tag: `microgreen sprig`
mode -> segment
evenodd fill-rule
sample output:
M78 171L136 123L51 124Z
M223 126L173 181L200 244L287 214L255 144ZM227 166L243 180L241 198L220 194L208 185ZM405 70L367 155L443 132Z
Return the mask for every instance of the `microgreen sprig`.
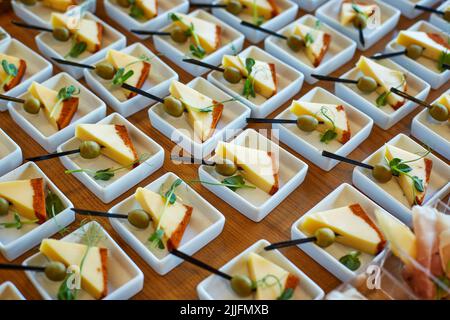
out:
M0 227L2 227L6 229L10 229L14 228L18 230L19 230L25 225L30 224L34 224L38 222L39 221L38 219L32 220L27 220L23 221L17 212L14 212L14 221L12 222L6 222L0 223Z
M259 16L258 13L257 0L253 0L252 5L252 15L253 23L259 26L264 23L264 18L263 16Z
M219 105L234 101L238 100L236 98L232 98L227 100L226 100L214 103L214 104L204 107L200 108L190 107L193 111L206 113L208 112L212 112L214 108L215 107ZM184 103L182 99L180 99L183 103Z
M438 60L438 65L437 63L438 70L442 72L446 70L444 67L444 63L445 64L449 65L450 63L450 51L447 50L447 51L441 53ZM449 38L449 43L450 41L450 36Z
M275 285L277 285L279 289L280 293L280 294L277 298L277 300L288 300L292 298L294 291L292 288L287 288L283 290L283 286L279 278L276 276L272 274L267 274L267 275L253 283L253 286L255 290L257 286L262 287L271 287ZM274 279L274 281L269 283L268 279Z
M256 62L253 58L247 58L245 62L245 66L248 75L246 80L245 81L244 86L243 95L248 99L249 96L256 97L256 95L254 85L254 77L250 77L253 70L253 68Z
M320 141L324 143L327 143L336 138L337 136L336 128L334 119L333 119L326 113L330 110L329 109L323 106L320 111L321 114L330 121L333 127L334 128L327 130L323 135L322 133Z
M142 19L144 16L144 11L137 5L136 0L128 0L129 4L131 5L129 15L134 18L137 19Z
M387 100L390 94L392 94L392 92L390 91L386 91L379 95L376 100L376 106L378 107L382 107L386 105L387 104ZM398 89L403 86L406 81L406 77L404 75L403 78L400 84L394 88Z
M349 269L352 271L356 271L361 266L361 262L359 258L359 257L361 253L358 251L353 251L348 254L340 258L339 261Z
M3 88L5 84L8 84L13 78L17 76L18 72L18 71L17 67L13 64L8 63L8 61L4 59L1 61L1 65L3 69L7 76L2 83L0 87L1 88Z
M230 177L226 178L219 183L216 183L199 180L191 180L190 183L202 183L210 185L223 186L227 187L233 191L235 191L239 189L256 189L256 187L252 185L249 185L245 183L245 179L240 175L235 175Z
M79 57L82 53L86 51L87 47L87 43L82 41L78 42L79 41L74 40L71 48L68 53L64 56L65 58L70 57L75 58Z

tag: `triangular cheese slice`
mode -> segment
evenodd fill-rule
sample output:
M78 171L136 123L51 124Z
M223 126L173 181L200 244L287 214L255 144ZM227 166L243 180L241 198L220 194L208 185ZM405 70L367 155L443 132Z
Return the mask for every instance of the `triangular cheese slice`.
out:
M405 103L405 99L396 94L390 92L390 88L395 88L401 91L406 92L407 88L406 77L402 72L388 68L374 61L363 56L361 56L356 66L360 70L367 76L371 77L377 82L379 86L376 93L382 94L388 92L387 101L390 106L395 110L399 108Z
M120 68L124 68L124 74L130 71L133 71L133 75L124 82L139 89L142 87L149 75L151 67L150 63L149 63L138 58L113 49L112 49L107 52L106 60L114 66L116 70ZM127 98L129 99L137 95L137 93L133 92L123 89L126 93Z
M0 182L0 197L4 198L13 205L18 214L30 220L39 220L39 224L46 221L46 209L45 200L44 181L41 177L35 179Z
M276 4L274 0L239 0L243 6L243 12L251 16L257 15L255 16L264 18L264 20L268 20L278 15L279 11ZM256 15L255 12L253 12L256 11Z
M128 166L137 161L138 159L137 153L133 143L128 133L127 127L123 125L107 124L79 124L76 128L75 133L75 137L84 141L96 141L101 147L101 153L124 166Z
M42 0L42 4L45 6L58 11L63 12L67 11L67 10L70 6L74 6L77 5L77 1L73 0Z
M194 130L194 132L199 138L203 142L211 137L221 117L224 106L220 103L183 84L177 81L173 81L170 88L171 95L182 102L188 112L188 119L191 126ZM211 111L204 111L209 110Z
M310 234L314 234L317 229L325 227L329 228L339 235L336 238L336 242L340 243L353 248L372 255L376 255L383 250L386 242L383 235L375 224L364 210L359 204L352 204L352 205L310 214L305 217L300 227L300 229Z
M310 27L299 23L297 23L294 29L294 34L298 35L305 41L306 45L305 52L308 58L311 62L314 67L318 67L323 59L323 58L328 50L331 40L331 35L315 28Z
M334 129L337 134L337 140L343 144L350 140L351 136L351 131L347 115L343 106L339 105L319 103L315 103L297 100L299 101L293 101L289 110L298 117L304 115L310 115L315 117L319 121L324 123L318 125L316 130L322 133Z
M271 195L275 194L279 188L279 167L273 152L260 150L237 145L232 143L219 142L215 152L218 159L227 159L234 162L241 170L239 172L248 181L267 193Z
M136 4L139 8L143 10L144 14L147 19L151 19L157 16L158 12L158 0L136 0Z
M76 32L77 27L77 23L75 23L76 21L71 19L68 15L60 13L54 12L52 12L50 17L50 21L53 28L63 27L68 29L72 34Z
M5 53L0 53L0 92L6 92L10 90L19 84L23 77L25 73L27 65L25 60L12 56L4 54ZM2 65L4 62L5 60L5 63L14 65L17 70L16 76L8 75Z
M378 7L377 5L362 4L352 1L347 1L342 4L340 16L340 23L343 25L347 25L351 23L355 18L358 13L358 11L362 12L368 17L372 16L374 14ZM355 7L357 8L355 11Z
M247 263L249 275L252 282L256 283L256 293L255 298L258 300L278 300L286 289L290 289L295 290L299 283L299 278L293 274L287 271L276 264L256 253L253 252L249 254Z
M403 161L408 161L415 160L406 164L413 169L407 174L412 177L415 176L422 180L424 191L420 192L415 188L413 180L404 174L400 174L397 180L410 206L413 206L414 204L421 205L424 199L431 174L432 166L433 163L431 159L425 158L421 158L421 155L415 154L394 146L385 144L385 155L388 161L390 161L395 158L399 158Z
M81 287L95 299L101 299L107 296L108 292L108 288L107 284L108 278L108 249L97 247L89 247L83 244L75 243L52 239L44 239L41 244L40 248L40 252L48 258L53 261L61 262L67 267L75 265L81 268Z
M194 28L194 31L198 37L201 46L207 53L211 53L215 51L219 48L221 41L221 28L220 26L202 19L179 13L175 13L176 17L180 20L173 23L177 25L184 30L188 30L193 24ZM192 38L191 42L194 40Z
M184 233L189 223L193 211L193 207L183 204L178 201L165 207L165 199L159 194L144 188L138 188L134 196L140 205L149 215L151 217L154 228L160 227L164 232L164 236L163 240L167 249L170 250L178 248L181 242Z
M410 45L417 45L424 48L422 55L430 59L437 61L439 60L443 53L450 51L450 45L447 39L439 34L435 33L429 33L418 31L403 30L399 34L397 38L397 43L402 46L407 47Z

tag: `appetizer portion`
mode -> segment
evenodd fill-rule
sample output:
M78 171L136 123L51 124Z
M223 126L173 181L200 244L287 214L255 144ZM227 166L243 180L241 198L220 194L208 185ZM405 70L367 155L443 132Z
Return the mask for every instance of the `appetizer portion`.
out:
M340 23L345 26L352 24L356 27L364 29L366 27L368 18L375 14L376 10L379 10L379 7L375 4L366 4L362 2L348 0L343 2L341 7L340 16Z
M118 5L124 8L129 8L129 15L137 20L142 20L144 21L152 19L158 15L158 0L117 0Z
M235 15L244 14L252 17L252 24L260 25L278 15L280 11L276 4L274 0L228 0L225 2L227 11Z
M22 59L2 53L0 53L0 64L1 62L0 71L0 93L9 91L20 83L25 73L27 66L26 61Z

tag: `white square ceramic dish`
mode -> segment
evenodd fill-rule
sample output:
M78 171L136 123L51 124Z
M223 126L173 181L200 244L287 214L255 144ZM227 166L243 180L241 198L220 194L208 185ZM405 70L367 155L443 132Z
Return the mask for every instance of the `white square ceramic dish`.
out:
M394 215L407 224L411 226L412 218L411 209L398 183L394 179L384 184L376 182L372 176L370 170L357 167L353 171L353 184L363 192L389 212ZM447 195L450 190L450 166L431 153L426 157L433 161L432 171L423 205L429 203L431 199L442 198ZM403 134L399 134L386 143L403 149L413 153L424 154L427 150L407 136ZM379 163L382 159L382 153L386 148L383 146L362 162L373 165Z
M358 44L358 49L363 51L368 49L375 44L388 33L394 29L398 22L400 17L400 11L379 0L371 0L366 2L374 3L380 7L380 25L373 27L369 26L364 29L365 46L363 47L359 40L359 32L353 25L345 26L342 25L339 20L339 16L343 0L331 0L317 9L316 14L317 18L354 40Z
M450 78L450 70L446 70L442 72L438 69L438 62L424 57L421 57L416 60L411 59L405 55L401 55L390 58L394 61L415 74L426 82L430 84L431 88L436 89L449 82ZM425 21L419 21L406 30L441 34L444 38L446 37L445 33L438 28ZM404 51L406 48L396 43L396 37L386 45L386 53ZM450 23L449 25L449 31L450 29Z
M97 52L93 54L86 51L76 58L66 58L72 61L83 64L91 65L103 58L109 49L114 49L118 50L123 49L126 45L126 37L120 33L115 29L108 25L90 12L85 12L84 18L98 22L103 25L103 35L101 49ZM72 45L71 41L62 42L57 40L48 32L42 32L36 36L36 43L38 48L44 56L50 59L53 57L65 60L65 55L69 52ZM62 64L54 62L59 68L73 76L76 79L83 77L83 68Z
M288 259L278 250L265 251L263 248L271 244L266 240L263 239L258 241L220 268L221 271L230 275L248 275L247 261L248 257L251 253L256 253L281 267L299 278L299 284L294 291L292 300L321 300L324 296L324 291L312 280ZM252 300L253 296L246 298L240 297L234 293L228 281L216 275L212 275L198 284L197 289L198 296L202 300Z
M346 156L358 147L370 134L373 124L373 120L362 112L330 93L324 89L318 87L313 89L298 100L302 101L341 105L343 106L347 115L351 132L351 138L347 143L343 144L335 140L331 141L327 144L320 142L320 134L318 131L310 132L301 131L295 124L273 124L273 128L280 130L280 140L294 150L311 161L322 169L328 171L338 164L337 160L330 159L322 156L322 149L342 156ZM295 120L296 116L291 112L289 107L277 116L276 119L291 119Z
M422 142L442 155L450 161L450 130L448 121L444 122L440 122L434 119L429 115L429 111L425 108L419 113L415 116L412 122L411 129L411 135L415 137ZM450 95L450 89L442 95ZM437 102L438 102L439 98L430 104L432 105Z
M375 92L366 94L361 91L353 84L335 83L335 91L336 95L348 102L373 119L376 125L385 130L390 128L404 117L413 111L418 106L414 102L407 100L403 106L396 110L388 105L381 107L376 107L376 100L379 94ZM417 76L407 70L389 59L383 59L376 62L389 68L403 72L406 76L407 86L407 92L418 99L425 100L430 92L430 85ZM357 80L363 73L355 67L339 77L341 78Z
M294 29L297 24L303 24L310 27L315 27L318 21L320 30L331 35L331 42L328 50L323 59L318 67L314 67L303 50L296 52L292 51L288 46L286 40L274 36L270 36L265 39L265 50L269 53L303 73L307 82L314 85L318 80L310 76L316 74L327 75L338 69L352 58L356 49L356 42L336 31L327 25L311 15L305 15L277 32L286 36L291 35Z
M343 282L349 281L359 273L367 268L373 262L375 262L383 256L384 250L375 256L362 252L359 258L361 265L355 272L349 269L339 261L341 257L348 254L356 249L338 243L334 243L330 246L325 248L320 247L314 243L307 243L297 246L331 273ZM291 239L305 238L310 236L299 229L306 216L314 213L338 208L354 204L360 204L369 217L376 223L375 212L376 209L384 211L387 214L384 210L352 186L344 182L337 188L306 213L292 225L291 232Z
M148 153L150 156L147 160L132 170L123 170L116 172L114 177L107 181L96 180L90 175L84 172L72 174L104 203L109 203L157 170L162 166L164 159L164 151L162 147L144 133L123 117L117 113L113 113L98 122L98 124L116 124L125 125L129 135L136 149L138 157ZM118 163L102 155L93 160L84 159L78 154L60 157L62 164L69 170L89 169L95 171L108 168L117 168L121 166ZM57 151L60 152L77 149L81 141L74 137L58 147Z
M0 284L0 301L9 300L26 300L24 296L22 294L12 282L8 281L4 282L5 283Z
M311 12L318 8L321 5L327 1L328 0L293 0L293 2L297 4L299 7L299 8L304 10L308 12Z
M22 163L22 152L20 147L0 128L0 176L5 174L17 167Z
M238 16L232 14L223 8L213 8L212 13L232 27L242 32L247 40L252 43L255 44L265 39L269 35L266 33L241 25L241 21L245 21L253 23L253 17L247 14L241 14ZM298 6L294 3L288 0L273 0L278 9L279 9L280 13L271 19L261 24L263 28L276 31L293 21L297 15L298 10ZM221 4L225 2L222 0L212 2L215 4Z
M192 215L180 244L179 250L190 255L194 254L220 234L224 228L225 219L223 215L189 186L184 180L176 189L175 193L177 197L182 203L194 207ZM170 254L167 250L161 250L152 246L148 241L148 239L155 229L152 225L144 230L138 229L130 224L127 220L110 218L110 222L113 227L126 242L160 275L166 274L184 261L175 256ZM168 172L145 187L147 189L158 193L162 186L166 191L178 177L175 173ZM108 212L126 214L135 209L141 209L139 204L132 195L109 210Z
M237 55L243 59L252 58L260 61L274 63L277 77L277 93L268 99L256 93L256 98L250 97L247 99L242 96L244 81L236 84L232 84L225 80L222 72L216 71L209 72L207 79L212 83L235 98L238 99L252 109L252 117L265 117L271 113L299 92L302 86L304 78L303 74L276 58L267 53L263 50L255 46L251 46Z
M235 192L228 188L223 186L212 185L209 183L220 183L225 177L218 174L212 166L201 165L199 168L199 178L203 183L201 184L248 218L258 223L277 206L292 192L303 182L308 169L308 165L285 150L280 147L276 142L269 139L270 138L276 139L276 137L267 137L259 133L252 129L247 129L230 142L240 145L273 152L278 159L279 169L279 190L272 196L259 188L253 189L240 189ZM214 157L208 159L214 162Z
M221 27L221 46L214 52L205 56L202 60L203 62L214 65L219 65L221 62L222 56L226 54L236 54L242 50L244 39L243 34L234 29L222 21L202 9L190 12L188 16L196 17L215 24ZM183 43L176 43L168 36L154 36L153 38L154 44L156 49L163 54L170 60L184 70L194 76L199 76L210 70L209 69L181 61L185 58L190 58L191 56L189 49L190 41ZM168 32L174 27L170 24L159 31Z
M450 27L450 23L448 21L444 20L442 15L434 13L430 15L430 20L429 18L430 23L434 25L444 31L448 31ZM446 7L450 7L450 0L447 0L442 3L437 9L441 11L445 11Z
M42 224L29 224L25 225L19 230L13 228L7 229L1 229L0 236L0 251L5 258L10 262L20 256L41 242L41 240L51 236L72 223L75 219L74 213L70 210L73 206L69 199L61 192L36 164L32 162L28 162L17 168L4 176L0 177L0 182L17 180L21 180L37 178L43 178L47 189L50 190L60 198L65 208L65 209L53 218L48 220ZM9 222L13 220L13 213L11 212L7 215L0 218L0 222Z
M23 44L15 39L11 39L0 46L0 51L1 53L17 57L25 60L27 67L21 82L16 86L3 94L10 96L16 97L26 91L32 81L43 81L51 77L53 68L52 64ZM8 102L5 100L0 100L0 111L6 111Z
M143 273L114 240L97 222L93 221L84 225L62 239L64 241L76 243L82 243L82 237L85 231L93 225L100 229L101 235L101 240L97 246L108 249L108 281L107 285L108 289L108 294L103 300L124 300L129 299L141 291L143 287L144 277ZM31 271L27 271L26 274L44 300L56 300L58 289L61 283L52 281L46 278L45 274ZM23 265L41 266L46 264L48 260L42 253L37 253L23 261ZM78 300L92 300L93 298L85 291L81 289L78 294Z
M86 81L91 88L113 109L125 117L127 117L156 102L138 94L131 99L127 99L122 88L113 86L110 80L103 79L96 74L94 70L88 69L84 69L84 73ZM167 95L171 81L178 79L178 74L141 43L138 42L120 51L138 58L144 55L150 59L150 72L141 89L149 93L158 97L163 97Z
M4 28L0 27L0 48L5 45L11 40L11 36L9 34Z
M189 9L189 2L185 0L158 1L158 12L157 16L149 20L137 20L129 15L130 9L128 8L124 8L117 4L117 0L106 0L104 3L105 10L108 16L122 26L125 30L157 30L164 27L172 21L169 18L169 13L187 13ZM141 39L146 39L150 37L150 35L143 35L135 34L135 36Z
M72 85L80 89L78 109L69 125L61 130L58 131L48 120L43 110L36 114L30 114L25 111L22 104L9 102L9 111L13 120L30 136L36 141L48 152L54 152L59 145L73 136L75 131L75 126L80 123L94 123L105 117L106 113L106 104L79 82L66 73L62 72L43 82L41 84L58 92L62 88ZM18 97L25 100L31 96L27 91Z
M247 125L246 118L250 116L251 110L239 101L228 101L233 97L219 89L203 78L198 77L186 84L192 88L218 102L225 101L229 102L224 103L224 109L222 115L212 136L204 142L201 141L188 121L186 114L178 118L172 116L166 113L163 108L163 104L159 103L149 109L149 116L152 126L161 132L170 139L197 159L201 159L210 154L214 149L219 141L228 140Z
M403 15L410 19L414 19L425 11L423 11L415 9L416 4L429 7L432 7L440 1L441 0L382 0L385 2L397 8L401 11Z

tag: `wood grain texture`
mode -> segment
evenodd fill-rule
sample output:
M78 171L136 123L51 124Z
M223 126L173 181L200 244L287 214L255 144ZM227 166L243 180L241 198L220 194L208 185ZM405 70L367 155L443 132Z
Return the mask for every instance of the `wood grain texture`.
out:
M353 166L341 163L329 172L325 172L286 146L281 146L304 161L310 166L304 183L295 191L260 223L252 222L219 198L200 185L193 186L204 198L215 206L226 218L226 224L221 235L198 252L195 256L215 266L221 266L260 239L276 242L290 239L290 230L292 223L344 182L351 183ZM131 249L112 228L106 219L96 218L145 273L144 289L134 299L197 299L196 286L210 274L202 270L185 262L165 276L160 276ZM108 205L104 204L91 193L75 178L62 174L64 168L57 158L37 164L70 200L77 207L89 208L106 211L114 205L133 194L134 188L130 190ZM174 144L151 126L146 109L128 118L134 124L163 147L166 151L164 166L138 185L145 186L167 172L174 172L186 181L198 178L197 165L174 165L169 158ZM295 247L281 250L288 258L327 292L339 285L339 281L322 267L299 249ZM410 134L411 119L422 109L418 109L386 132L375 125L369 138L358 147L349 157L362 160L398 133ZM6 111L0 114L0 127L19 144L23 151L24 157L28 157L45 154L44 150L13 121ZM38 52L34 39L38 32L26 31L11 24L10 20L17 19L12 11L0 12L0 25L8 31L12 37L17 38L32 49ZM39 299L40 296L25 274L15 271L1 271L0 276L0 283L10 279L28 299ZM123 29L106 15L101 1L98 1L97 15L107 23L127 35L128 45L139 40L132 34ZM313 86L305 83L295 98L299 98L316 86L322 87L333 93L334 87L333 83L320 82ZM368 56L383 50L396 31L393 31L364 54ZM167 63L179 74L181 82L185 83L194 78L162 55L163 60ZM429 14L422 14L415 20L409 20L402 16L396 30L406 29L420 18L428 20ZM354 66L361 53L357 51L353 59L332 75L339 76ZM438 90L432 90L427 100L431 102L441 94L445 88ZM38 251L34 248L13 262L19 263ZM268 117L273 118L289 105L290 100ZM141 42L155 52L153 42L149 39ZM270 128L270 124L259 124L248 126L254 128ZM76 229L81 219L71 225L71 229ZM0 255L0 263L7 262ZM55 74L61 71L55 66ZM300 10L299 16L306 14ZM108 114L113 111L108 107ZM262 47L263 43L257 45Z

